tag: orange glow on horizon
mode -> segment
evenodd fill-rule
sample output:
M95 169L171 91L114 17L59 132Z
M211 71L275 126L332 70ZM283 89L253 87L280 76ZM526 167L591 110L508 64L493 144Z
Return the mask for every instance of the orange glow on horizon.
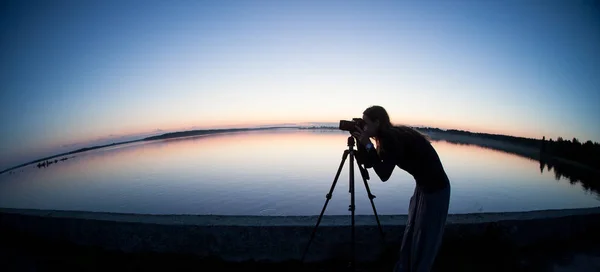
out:
M271 121L255 122L238 122L216 123L206 123L199 125L190 125L174 124L167 126L158 126L154 128L132 128L125 131L118 131L111 133L116 137L91 137L82 141L77 141L80 143L87 143L104 139L118 138L123 136L128 137L133 137L137 135L144 135L155 132L157 134L181 131L185 131L199 129L213 129L236 128L243 128L259 126L276 125L287 123L293 124L314 123L336 123L340 120L328 120L324 121L301 121L275 122ZM496 129L492 127L473 126L463 125L456 123L426 122L393 122L396 124L403 124L411 126L420 126L436 128L445 130L452 129L468 131L476 133L481 133L498 134L530 138L542 138L538 133L526 132L515 130L508 130ZM72 144L72 142L64 142L59 144ZM551 136L546 136L546 138L551 138ZM157 131L158 128L162 131Z
M234 121L206 120L168 122L160 123L151 126L143 125L129 127L125 130L111 131L104 134L85 137L85 139L74 141L80 145L83 145L101 140L107 140L114 139L118 142L120 137L133 137L151 134L157 134L198 129L242 128L258 126L285 124L322 123L329 123L336 124L341 119L351 119L352 115L345 118L336 118L316 120L291 119L286 120L273 118L267 119L249 118L245 120ZM458 121L445 121L403 117L391 116L392 122L396 124L402 124L412 126L421 126L437 128L446 130L451 129L463 130L480 133L499 134L519 137L536 138L541 139L541 137L552 138L552 135L540 135L540 133L529 131L521 131L515 128L506 127L502 128L497 128L490 125L486 126L474 124L470 124ZM72 144L75 142L64 138L61 142L52 145L56 146Z

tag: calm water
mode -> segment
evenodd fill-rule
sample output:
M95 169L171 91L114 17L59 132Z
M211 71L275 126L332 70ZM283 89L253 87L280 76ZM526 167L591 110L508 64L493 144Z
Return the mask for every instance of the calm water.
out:
M283 129L278 130L235 133L141 143L78 154L72 159L39 169L35 166L28 166L14 174L0 176L0 207L158 214L280 215L318 215L322 207L340 162L348 134L340 131L318 131ZM556 180L552 172L540 172L539 162L505 153L473 146L457 145L442 141L433 143L441 158L452 184L450 213L491 212L590 207L598 206L600 202L598 196L563 178ZM415 187L414 178L397 167L391 178L383 184L371 169L370 189L377 196L375 203L379 214L407 214L409 199ZM347 162L325 213L331 215L336 214L347 215L350 198L348 191L348 164ZM360 175L356 171L356 190L357 214L373 214Z

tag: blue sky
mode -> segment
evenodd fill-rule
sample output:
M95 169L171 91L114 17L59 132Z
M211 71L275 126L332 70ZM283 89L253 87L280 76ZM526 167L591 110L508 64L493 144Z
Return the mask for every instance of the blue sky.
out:
M365 107L376 104L386 107L394 122L541 138L573 137L600 142L600 107L600 5L591 1L173 1L74 1L3 1L0 6L0 87L2 132L0 136L0 166L5 166L103 139L194 127L242 126L294 122L330 122L360 116Z

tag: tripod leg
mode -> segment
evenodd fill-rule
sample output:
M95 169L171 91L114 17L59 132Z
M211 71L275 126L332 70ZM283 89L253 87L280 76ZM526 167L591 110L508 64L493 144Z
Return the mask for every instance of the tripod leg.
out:
M354 170L354 152L351 148L350 153L350 170L349 168L350 176L349 180L350 184L351 200L350 208L351 214L351 248L352 252L351 267L351 271L355 271L356 258L355 243L355 193Z
M369 199L376 219L382 240L383 243L385 243L385 239L383 230L379 220L375 205L373 199L377 197L371 193L367 180L363 172L364 171L360 171L366 190ZM360 169L361 165L358 165L359 169Z
M335 177L328 194L326 196L326 200L319 216L316 224L312 231L310 239L306 247L305 248L301 261L303 262L305 258L307 252L315 235L317 229L322 219L322 217L325 211L329 201L331 199L332 195L333 192L336 185L344 164L348 156L349 152L348 150L345 150L340 164Z

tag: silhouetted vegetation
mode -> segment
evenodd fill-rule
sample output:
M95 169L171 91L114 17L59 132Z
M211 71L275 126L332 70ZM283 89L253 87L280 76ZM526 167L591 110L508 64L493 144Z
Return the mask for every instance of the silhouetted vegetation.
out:
M169 139L174 138L187 137L205 135L217 133L227 133L232 132L249 131L264 130L284 128L291 128L289 127L267 127L263 128L247 128L225 129L221 129L199 130L186 131L180 132L176 132L168 133L156 136L149 137L142 139L143 141L158 140Z
M572 140L564 140L563 138L559 137L556 142L551 139L547 142L544 138L542 141L541 151L548 155L559 157L578 162L595 169L600 169L600 144L589 141L582 144L578 139L574 138Z
M476 133L468 131L451 129L449 130L444 130L437 128L423 127L419 127L415 128L425 133L430 132L448 133L456 135L473 136L483 138L496 140L506 142L517 144L524 146L539 148L541 145L541 140L537 139L521 137L517 137L513 136L496 134L480 133Z
M307 127L298 127L298 129L318 129L335 130L333 129L338 130L339 128L340 127L333 126L311 126Z
M482 138L492 139L496 140L528 147L539 148L541 152L547 155L558 157L582 164L595 169L600 169L600 144L589 141L582 143L574 137L572 141L559 137L556 142L551 139L547 141L544 136L543 140L529 138L483 133L475 133L467 131L457 130L444 130L436 128L426 128L416 128L425 133L429 132L448 133L457 135L474 136Z
M137 142L141 140L134 140L132 141L122 142L109 144L105 145L94 146L80 149L66 153L62 154L64 155L67 155L77 153L79 153L92 150L109 147L120 145ZM54 156L51 158L57 157L59 156Z
M158 140L175 138L195 136L205 135L209 134L218 133L237 132L242 131L247 131L252 129L223 129L221 130L198 130L178 132L167 133L161 135L148 137L143 139L145 141Z

